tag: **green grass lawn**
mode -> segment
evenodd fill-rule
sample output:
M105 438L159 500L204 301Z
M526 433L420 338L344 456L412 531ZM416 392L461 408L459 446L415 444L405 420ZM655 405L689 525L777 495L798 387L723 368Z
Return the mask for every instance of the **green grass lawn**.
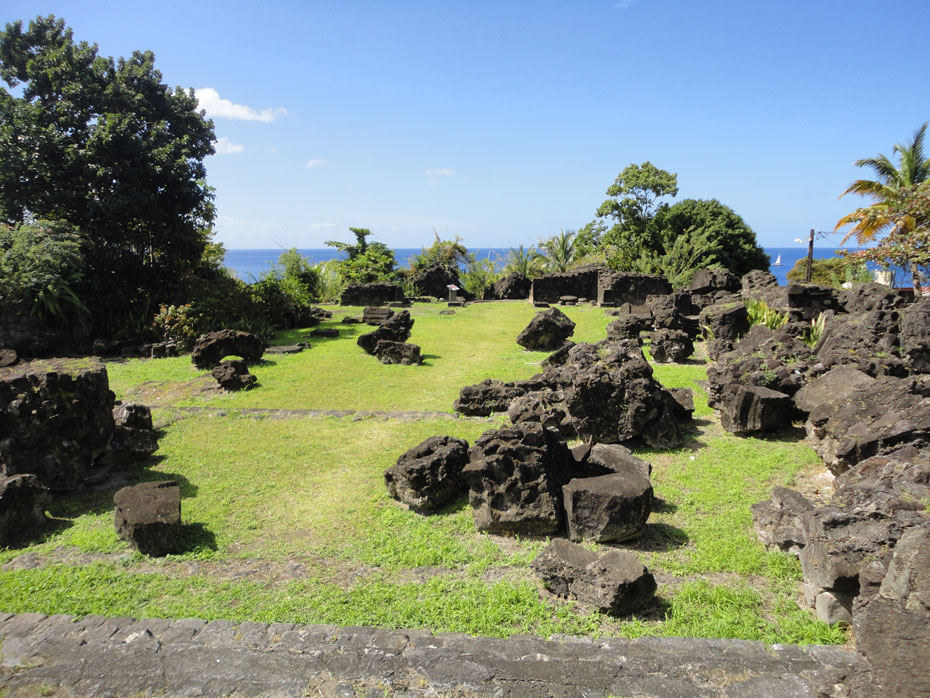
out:
M660 501L642 540L627 547L656 574L660 584L655 605L638 618L614 619L546 595L527 566L547 540L498 537L476 533L466 498L427 518L404 509L386 495L382 474L402 452L430 436L446 434L474 441L493 421L437 416L426 419L295 416L244 412L239 408L448 411L462 386L487 378L519 379L536 373L545 354L524 352L513 340L535 311L526 303L473 304L451 316L439 316L440 305L415 305L412 341L422 346L425 366L384 366L354 345L364 327L328 323L345 331L337 340L311 340L311 350L254 366L261 387L244 394L222 395L191 388L207 384L187 357L108 364L111 386L120 397L148 396L163 432L156 458L132 477L180 481L187 553L160 559L144 558L116 538L112 523L112 489L59 500L50 513L56 518L44 540L23 549L0 550L0 611L66 613L376 625L505 636L517 632L636 636L673 635L756 639L771 642L844 643L845 632L819 623L811 612L796 607L801 569L794 558L764 551L751 532L750 504L767 497L772 486L789 483L818 464L815 454L791 433L777 439L738 439L721 431L701 391L696 391L696 433L686 449L638 454L654 463L653 484ZM600 308L566 308L577 325L575 341L596 341L604 336L607 319ZM702 362L656 367L656 377L669 387L692 387L707 374ZM303 330L281 334L278 344L306 338ZM172 410L179 405L224 408L202 412Z

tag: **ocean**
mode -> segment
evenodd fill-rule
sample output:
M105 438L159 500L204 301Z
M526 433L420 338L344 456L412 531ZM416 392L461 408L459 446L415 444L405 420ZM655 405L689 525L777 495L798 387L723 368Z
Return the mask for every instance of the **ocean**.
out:
M223 264L239 278L250 283L256 280L270 270L284 249L231 249L226 251ZM797 260L805 258L807 254L807 246L798 245L790 248L764 248L772 262L769 269L782 286L787 282L787 274ZM297 250L312 264L345 257L340 252L332 248ZM472 250L479 259L489 258L498 262L502 266L510 248L482 248ZM421 253L422 248L396 248L394 254L399 267L404 268L408 266L410 258ZM819 259L835 256L835 247L820 248L814 247L814 258ZM910 277L905 275L902 269L896 276L899 285L910 285ZM774 264L780 257L781 265Z

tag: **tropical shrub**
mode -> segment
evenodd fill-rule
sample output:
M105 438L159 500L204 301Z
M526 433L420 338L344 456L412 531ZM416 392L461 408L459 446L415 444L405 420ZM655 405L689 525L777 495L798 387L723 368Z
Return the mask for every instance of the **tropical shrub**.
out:
M198 335L196 327L196 319L190 304L180 305L161 305L152 323L152 329L158 341L174 342L183 353L192 349Z
M71 226L62 222L41 220L12 226L0 224L0 300L9 310L46 318L64 318L67 314L86 314L86 306L75 290L83 275L84 264L78 237Z
M761 324L773 330L778 329L784 325L788 319L787 315L779 312L769 306L765 301L756 299L750 299L746 301L746 306L750 325L754 325Z
M495 263L491 259L487 258L482 260L473 260L467 265L466 270L462 273L461 278L462 283L466 291L479 299L483 298L486 290L497 280L502 276L497 272Z

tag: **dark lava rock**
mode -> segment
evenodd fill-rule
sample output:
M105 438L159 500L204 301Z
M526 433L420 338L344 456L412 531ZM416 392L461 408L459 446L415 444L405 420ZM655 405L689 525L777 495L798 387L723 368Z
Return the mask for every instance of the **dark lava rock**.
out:
M143 554L157 556L181 552L181 496L178 484L172 481L156 481L123 488L114 494L115 512L115 524L117 535Z
M752 270L741 277L741 288L744 298L754 297L754 292L763 289L774 287L778 285L776 277L768 271L764 270Z
M114 427L112 411L115 398L109 388L106 367L96 359L65 360L53 359L19 364L0 370L0 478L20 474L35 474L41 484L54 491L69 490L79 487L112 438Z
M545 359L541 363L541 367L545 369L551 366L557 366L564 365L568 359L570 350L575 346L574 342L568 340Z
M580 545L557 538L552 540L531 565L549 591L559 596L576 600L593 606L602 612L619 616L628 615L650 604L657 588L654 578L632 553L615 549L600 555Z
M900 313L900 352L906 366L913 372L925 373L930 372L930 296L925 296Z
M586 293L580 293L576 295L592 298L596 297L599 306L619 306L625 303L636 305L643 305L649 296L668 294L672 292L671 285L663 278L659 276L625 272L614 272L603 268L599 274L596 294Z
M553 351L559 348L572 334L576 324L555 307L549 309L536 314L529 324L518 336L516 341L521 346L530 351Z
M556 303L561 296L570 295L591 298L596 297L598 293L600 275L607 268L599 265L585 265L563 272L543 275L534 279L531 285L530 297L534 302Z
M853 627L857 648L868 660L871 667L871 696L930 696L930 674L927 670L927 661L930 656L930 525L925 524L906 531L898 541L878 594L867 607L855 613Z
M302 342L301 344L289 345L280 345L270 346L266 348L265 353L270 354L278 354L282 355L289 354L294 354L302 352L307 347Z
M793 282L783 287L781 302L775 304L776 309L787 313L792 320L809 321L817 318L820 313L830 310L837 311L842 310L837 289L827 286Z
M432 512L467 491L467 485L462 476L462 470L468 462L468 442L448 436L433 436L401 455L396 464L385 472L385 483L390 496L405 504L412 510L424 513Z
M886 455L908 444L920 449L930 447L930 397L925 397L923 384L912 378L895 378L886 376L877 379L872 383L836 400L818 405L810 413L805 428L814 448L834 474L839 474L861 461L875 455Z
M17 353L14 349L4 348L0 348L0 368L6 368L14 365L19 362L19 357Z
M698 269L693 276L689 289L692 294L707 294L719 291L723 291L731 293L740 291L741 287L740 279L726 269L719 268L717 269Z
M340 320L341 324L347 324L345 325L354 324L359 324L363 322L363 320L353 316L345 316ZM380 325L380 322L376 323Z
M115 407L113 411L115 428L113 436L104 458L108 462L128 462L146 458L157 451L158 443L153 426L150 408L144 405L133 403L124 403Z
M494 412L506 412L511 402L516 398L526 394L527 388L519 383L506 383L498 380L486 379L480 383L462 388L459 397L453 405L454 410L469 416L488 416Z
M414 321L407 310L402 310L385 321L372 332L358 336L357 344L368 354L374 354L379 342L385 340L393 342L404 343L410 336Z
M684 437L682 426L676 415L680 414L676 401L653 377L652 370L635 339L622 342L607 341L597 344L578 344L569 353L569 360L565 366L551 369L553 375L546 374L550 382L561 384L566 407L579 438L597 443L620 443L641 435L653 447L671 447L680 445Z
M420 348L417 344L387 340L379 340L375 346L373 353L381 363L388 364L417 365L422 364L422 358Z
M875 379L853 367L847 366L836 366L825 373L813 379L802 387L794 396L794 403L798 410L806 414L810 412L821 404L836 400L844 399L857 390L867 387L873 383Z
M670 330L666 329L653 332L650 336L650 352L654 360L659 363L679 363L691 356L694 352L694 346L692 340L686 332L679 330Z
M528 422L538 423L546 428L554 430L562 437L566 439L572 439L577 436L564 402L564 396L560 390L545 390L529 392L512 400L507 411L512 423L517 424Z
M257 336L248 332L225 329L199 336L191 353L191 360L198 369L209 369L215 366L227 356L237 356L247 361L256 361L262 358L265 347L264 342Z
M525 535L551 535L560 531L563 523L562 487L573 476L577 466L569 450L556 433L545 429L540 424L523 423L483 433L469 452L470 461L462 472L469 485L469 497L477 530L490 533L511 533Z
M628 473L617 473L602 476L573 479L563 487L563 498L568 528L568 536L572 541L589 540L600 542L620 542L638 539L645 530L646 522L651 512L653 489L648 479L638 474Z
M495 282L486 290L484 298L487 300L520 300L529 298L530 292L532 285L532 281L525 276L516 272L514 272Z
M839 314L829 313L825 316L823 334L814 351L817 361L827 368L841 365L852 366L872 376L889 375L902 376L906 374L906 369L898 355L898 339L899 314L897 310L875 310L858 314Z
M359 306L382 306L394 301L404 301L404 291L399 285L389 282L374 282L372 283L357 283L349 284L344 290L340 299L340 305Z
M435 263L427 267L418 270L411 276L411 281L421 295L430 296L443 300L449 298L449 284L462 288L462 284L459 278L457 270L454 266L439 263Z
M886 286L872 282L863 284L856 284L850 289L844 289L838 292L838 302L847 313L856 314L878 311L900 310L909 305L913 299L904 291L900 289L892 289Z
M34 537L47 520L45 510L51 499L49 491L34 474L20 474L0 478L0 547L10 546L25 542Z
M253 387L257 381L257 378L249 372L245 360L234 360L222 361L212 369L211 373L214 378L224 390L231 391L237 391Z
M387 306L368 306L364 308L362 321L366 324L375 326L379 326L394 316L395 311Z
M877 505L820 507L802 517L803 536L805 543L799 554L805 582L815 597L825 590L849 610L855 600L860 609L868 604L886 572L897 542L907 530L926 523L926 516L919 511L891 508L881 503Z
M775 331L760 324L752 327L747 335L736 344L733 350L719 356L716 363L708 369L708 400L711 407L716 407L725 388L732 383L767 387L789 395L794 395L806 381L809 370L808 361L811 355L811 349L792 334L787 326Z
M779 550L797 555L806 542L802 522L803 516L815 510L815 505L798 492L784 487L774 487L770 500L757 503L751 506L754 527L759 541L769 550Z
M719 405L721 424L725 430L737 434L777 431L791 425L794 409L790 396L768 388L757 386L747 386L735 383L727 387L724 391Z
M656 330L660 329L681 330L687 332L691 338L696 337L700 330L700 325L698 319L692 316L697 312L691 294L683 291L678 291L671 294L650 296L647 298L646 305L650 312L652 320L652 327Z
M589 466L600 469L604 474L611 473L626 475L634 475L647 479L651 476L652 465L636 456L625 446L618 444L604 444L598 443L589 447L583 462Z
M455 310L451 309L447 309L439 312L440 317L441 316L448 316L455 315Z
M607 337L612 340L634 339L638 339L641 332L649 329L652 325L651 317L645 318L641 315L627 314L619 315L607 325Z
M156 358L175 357L180 355L179 349L176 343L172 342L159 342L151 345L147 351L142 351L142 355L147 355L152 358Z
M745 305L740 301L728 301L726 302L719 302L703 309L700 314L699 319L700 325L708 327L715 339L735 340L749 331L748 312Z

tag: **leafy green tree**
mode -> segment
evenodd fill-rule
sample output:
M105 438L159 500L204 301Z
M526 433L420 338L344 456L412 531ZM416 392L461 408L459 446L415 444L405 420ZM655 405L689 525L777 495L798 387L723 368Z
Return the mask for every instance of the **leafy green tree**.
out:
M613 258L613 267L626 268L646 250L657 251L653 221L656 214L665 205L659 200L668 196L674 197L678 194L677 175L658 168L647 161L639 165L631 164L621 172L606 192L609 197L597 210L597 219L583 228L585 244L590 240L599 245L611 248L609 257Z
M474 259L457 234L453 240L442 240L434 228L434 241L431 246L422 248L422 253L410 259L410 267L414 270L422 269L438 263L456 269L461 265L467 265Z
M899 156L897 165L884 155L857 160L855 166L871 168L877 177L873 180L860 179L853 182L841 196L853 193L871 198L875 203L867 207L860 208L841 218L835 229L853 224L844 241L854 236L860 245L871 242L879 235L890 230L889 239L883 250L891 253L885 258L911 266L915 295L921 294L920 267L921 238L925 233L919 226L919 216L911 215L920 208L920 196L926 196L926 190L920 187L930 179L930 158L925 154L924 141L929 121L916 131L910 143L894 145L893 152Z
M505 258L503 270L505 274L517 273L528 278L534 278L541 273L539 266L539 255L535 247L525 248L522 244L515 248L511 248Z
M326 241L325 245L333 247L348 255L347 259L339 261L339 268L344 280L348 283L369 283L379 281L392 281L396 279L396 263L393 251L381 242L368 243L367 238L372 235L370 229L349 227L356 238L356 245L335 241Z
M476 259L472 258L461 276L461 280L465 290L476 298L480 299L484 297L485 292L501 275L497 272L495 263L490 259Z
M575 231L566 231L560 230L560 233L540 241L536 258L540 263L543 269L548 272L564 272L575 265L577 255L575 247Z
M708 200L686 199L658 211L653 222L656 232L656 250L660 255L669 252L681 238L689 238L698 243L691 246L694 251L700 250L704 257L697 260L697 268L706 267L716 264L739 276L753 269L769 269L769 257L758 244L755 233L742 218L727 206L714 199Z
M0 35L0 78L11 88L21 87L21 97L0 87L0 214L9 223L23 222L30 216L65 221L78 231L86 269L78 293L88 303L99 330L116 330L115 323L141 298L161 295L175 280L198 262L207 244L214 214L212 190L205 184L204 158L214 152L214 128L199 110L193 91L164 86L152 52L136 52L117 61L98 55L96 45L76 41L63 21L50 16L36 18L25 30L22 22L9 23Z
M848 256L842 255L828 258L812 260L811 273L811 283L839 288L844 282L863 283L871 280L871 275L868 271L863 260ZM791 281L804 282L806 278L807 258L805 257L796 261L787 274L787 279Z

